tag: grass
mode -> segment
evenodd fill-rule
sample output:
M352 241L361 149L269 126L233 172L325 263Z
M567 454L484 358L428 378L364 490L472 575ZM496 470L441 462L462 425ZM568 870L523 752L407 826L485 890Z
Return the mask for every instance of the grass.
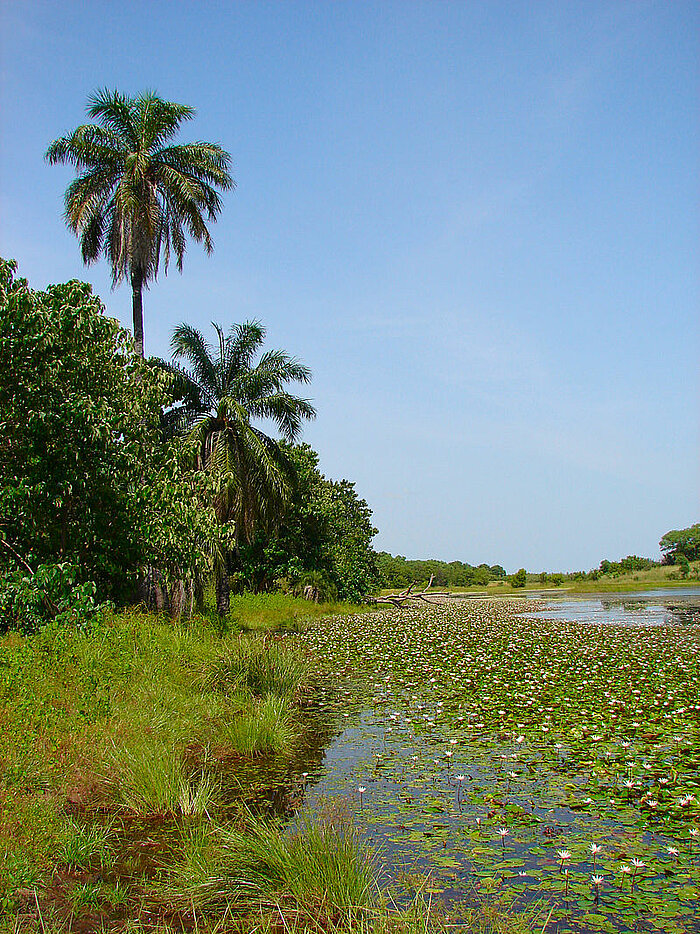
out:
M214 807L218 794L218 785L214 777L203 769L188 770L178 749L157 736L145 735L132 742L128 747L115 748L112 773L107 783L112 793L108 800L119 805L131 813L138 816L203 814Z
M186 841L184 860L172 873L169 894L200 911L220 911L243 905L256 908L285 904L285 914L307 911L318 917L340 912L349 917L378 903L377 866L376 854L362 845L349 824L340 820L306 821L294 832L287 832L279 822L258 820L247 812L238 828L191 832Z
M256 696L270 694L291 699L298 696L302 688L308 681L308 664L298 650L283 642L247 638L230 643L203 666L203 680L206 685L226 693L248 692Z
M291 630L296 631L303 628L308 621L330 615L339 616L351 615L360 612L371 612L373 608L365 606L359 607L348 602L315 603L286 594L270 593L272 594L242 594L231 598L229 618L232 627L247 631Z
M57 855L59 863L64 865L71 870L84 870L97 867L104 869L112 866L114 859L114 855L111 837L111 825L103 826L96 824L79 823L74 820L68 820L66 828L67 836Z
M448 912L420 890L407 907L399 907L381 891L381 854L360 841L346 814L323 814L320 820L302 819L292 833L277 822L257 820L248 812L235 830L200 823L189 828L184 836L182 861L172 870L164 891L170 901L192 910L192 918L236 917L244 907L247 925L254 917L256 932L325 932L332 929L364 934L495 934L524 934L545 929L550 907L541 901L517 912L502 900L457 906Z
M288 635L265 640L262 633L242 637L238 628L228 632L201 618L177 625L155 616L132 611L113 615L87 630L47 629L30 637L10 633L0 638L0 904L13 905L14 892L34 884L55 866L67 866L76 871L99 857L101 831L65 818L65 804L78 811L105 808L141 816L202 814L216 805L219 792L212 768L219 756L289 755L305 727L294 713L297 699L307 691L307 670L300 654L287 646Z
M252 709L243 712L232 720L222 725L222 738L232 751L241 755L254 756L274 754L281 755L291 753L298 738L299 732L289 704L284 697L269 694L255 701Z

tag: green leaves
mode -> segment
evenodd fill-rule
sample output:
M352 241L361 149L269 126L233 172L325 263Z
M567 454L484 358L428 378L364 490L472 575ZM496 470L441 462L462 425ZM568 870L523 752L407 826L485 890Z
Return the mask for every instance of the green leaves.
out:
M7 572L4 624L18 623L17 606L38 606L31 593L45 593L50 603L60 604L55 595L72 591L82 608L84 601L75 588L92 581L98 602L128 596L140 571L148 564L158 568L165 584L181 578L192 579L208 569L215 521L205 498L206 484L202 475L180 473L180 446L162 444L160 422L169 376L136 357L130 336L114 320L104 317L102 305L86 284L74 281L36 292L15 276L13 265L3 260L0 264L0 436L0 533L13 550L0 548L0 570ZM29 580L44 566L65 582Z
M182 323L175 329L171 343L180 402L169 417L183 430L186 426L199 445L199 463L210 475L217 486L216 509L221 521L233 520L239 542L250 542L256 530L274 524L281 516L290 496L291 476L286 456L279 444L253 425L254 419L270 418L283 436L291 441L298 437L304 420L314 417L315 411L309 401L292 395L284 389L289 382L308 382L310 370L281 351L267 351L254 363L265 337L265 329L255 320L232 326L227 335L217 324L218 350L214 350L196 328Z

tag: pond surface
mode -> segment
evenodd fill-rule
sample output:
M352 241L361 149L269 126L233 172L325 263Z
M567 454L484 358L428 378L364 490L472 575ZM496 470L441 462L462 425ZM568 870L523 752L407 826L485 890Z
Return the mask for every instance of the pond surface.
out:
M493 895L521 904L543 898L553 909L548 931L636 931L699 932L700 885L700 627L678 617L676 606L699 595L675 592L638 599L610 595L582 600L470 600L322 621L302 637L320 669L344 685L340 696L327 698L339 732L305 779L307 808L348 808L363 839L381 850L388 880L406 891L431 891L448 903Z
M548 618L590 623L636 626L689 624L700 625L700 586L669 590L660 589L634 593L609 593L576 597L545 598L546 607L538 611L530 611L534 618Z

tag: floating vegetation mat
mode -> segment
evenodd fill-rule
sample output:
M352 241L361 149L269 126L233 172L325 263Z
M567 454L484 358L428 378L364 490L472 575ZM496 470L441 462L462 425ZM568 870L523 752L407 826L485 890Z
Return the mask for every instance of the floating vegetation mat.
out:
M380 845L393 882L434 891L449 902L491 894L510 895L516 905L543 898L553 906L549 930L700 932L700 626L614 626L526 616L543 608L543 603L502 600L483 600L325 620L302 635L310 654L342 689L340 705L329 689L328 700L343 727L320 766L307 776L307 804L341 796L350 803L358 827L368 841Z

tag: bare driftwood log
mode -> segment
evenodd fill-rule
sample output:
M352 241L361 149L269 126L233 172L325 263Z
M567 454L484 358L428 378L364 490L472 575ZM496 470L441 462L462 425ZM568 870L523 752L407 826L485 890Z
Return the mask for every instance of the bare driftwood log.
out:
M452 595L448 592L437 592L429 594L427 593L432 584L434 575L431 575L429 582L422 591L414 591L415 583L410 585L408 588L398 593L375 597L366 599L378 604L390 604L400 608L410 601L422 601L434 605L431 597L448 597Z

